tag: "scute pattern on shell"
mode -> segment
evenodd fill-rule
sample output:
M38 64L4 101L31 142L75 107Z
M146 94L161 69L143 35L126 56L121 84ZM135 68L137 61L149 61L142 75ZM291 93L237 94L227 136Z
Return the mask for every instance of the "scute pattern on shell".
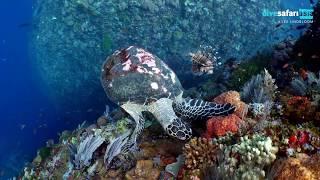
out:
M117 51L107 58L102 67L101 82L106 93L113 102L119 103L123 103L128 101L132 101L136 103L143 103L153 101L165 97L174 98L183 91L182 87L174 72L159 58L146 50L131 45L129 48Z

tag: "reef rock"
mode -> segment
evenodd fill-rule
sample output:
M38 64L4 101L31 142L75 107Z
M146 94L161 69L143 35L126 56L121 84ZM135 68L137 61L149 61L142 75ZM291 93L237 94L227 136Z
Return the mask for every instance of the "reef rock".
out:
M273 167L272 174L272 178L270 179L283 180L289 180L293 179L306 180L312 180L319 179L320 175L320 156L319 154L311 155L313 156L308 156L304 154L302 154L294 158L280 159L276 161Z
M215 98L214 97L213 102L217 103L221 104L220 103L224 104L225 103L229 103L235 106L236 107L236 111L233 113L236 115L240 118L246 116L247 112L247 105L243 102L241 101L239 92L235 91L228 91L221 94Z
M140 160L139 162L138 160L136 167L133 169L126 173L125 178L128 180L144 180L142 179L156 180L159 178L160 174L160 170L156 168L153 167L153 163L152 160Z

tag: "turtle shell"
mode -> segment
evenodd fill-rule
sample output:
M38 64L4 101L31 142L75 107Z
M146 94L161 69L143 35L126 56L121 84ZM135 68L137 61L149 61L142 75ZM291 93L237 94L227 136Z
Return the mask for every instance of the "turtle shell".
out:
M123 49L119 51L115 51L112 55L107 58L102 67L101 80L102 85L107 95L113 102L121 104L130 101L141 104L147 102L151 102L160 98L166 97L173 98L180 94L183 90L183 89L179 80L175 74L160 58L141 48L131 46L126 49Z

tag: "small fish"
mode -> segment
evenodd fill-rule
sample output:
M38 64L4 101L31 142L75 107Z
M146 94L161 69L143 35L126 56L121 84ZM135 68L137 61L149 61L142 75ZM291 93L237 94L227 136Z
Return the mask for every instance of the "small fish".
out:
M37 133L37 129L35 127L33 130L33 134L36 135Z
M308 77L308 71L302 68L300 68L299 73L299 75L303 78L301 79L306 80Z
M283 23L277 23L275 27L277 28L281 26Z
M298 57L300 57L304 54L300 52L296 55L298 55Z
M39 129L42 128L46 128L47 126L47 124L45 122L44 124L40 124L38 127Z
M311 57L312 59L316 59L320 57L317 55L312 55Z
M289 63L287 63L283 65L282 68L285 69L289 67Z
M200 46L201 49L194 53L189 53L190 58L191 56L192 66L192 71L195 75L212 74L214 66L218 64L217 61L220 57L217 56L218 52L217 52L210 46Z
M296 26L296 29L299 30L307 28L309 26L306 24L302 25L300 25Z
M190 53L189 55L191 56L192 64L192 71L196 74L201 75L205 73L208 74L212 74L213 72L213 64L212 59L209 55L204 53L205 52L199 51L195 53Z
M22 130L27 126L25 124L20 124L20 130Z
M17 26L20 28L24 28L33 26L33 24L28 22L24 23L22 23Z

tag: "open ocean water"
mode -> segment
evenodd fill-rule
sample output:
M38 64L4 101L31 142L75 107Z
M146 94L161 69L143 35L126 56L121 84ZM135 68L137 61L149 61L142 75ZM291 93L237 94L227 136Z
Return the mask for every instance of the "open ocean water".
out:
M34 50L30 48L30 36L34 27L32 19L33 5L34 1L30 0L19 1L17 0L2 0L0 3L0 23L1 21L0 35L0 105L0 179L6 179L18 174L26 163L31 161L36 154L38 148L45 145L47 139L57 139L57 133L75 126L80 123L76 121L67 121L65 117L65 112L61 112L62 107L52 102L46 93L47 90L43 84L38 74L34 68L32 54ZM81 119L82 115L75 115L74 119ZM61 110L56 110L58 106Z

